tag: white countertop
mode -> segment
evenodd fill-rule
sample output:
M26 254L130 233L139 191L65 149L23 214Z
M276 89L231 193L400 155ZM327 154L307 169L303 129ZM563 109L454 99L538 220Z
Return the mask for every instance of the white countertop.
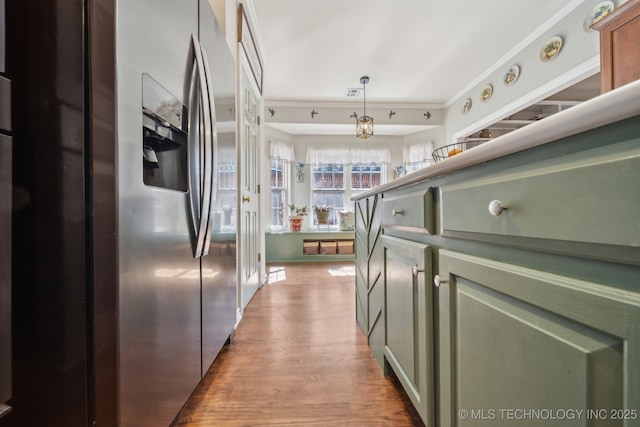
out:
M359 200L381 192L417 183L425 180L457 171L478 164L538 146L635 116L640 115L640 80L639 80L603 94L576 106L511 132L437 163L375 188L352 198L352 200Z

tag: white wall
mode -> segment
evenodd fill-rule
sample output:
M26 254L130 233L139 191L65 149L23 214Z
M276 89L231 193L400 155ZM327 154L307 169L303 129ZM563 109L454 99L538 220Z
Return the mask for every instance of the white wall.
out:
M524 107L541 100L599 71L599 32L586 32L583 28L583 21L601 0L590 0L578 1L574 0L556 16L556 22L541 28L529 38L518 45L492 70L480 77L463 92L447 105L445 121L446 136L444 141L436 147L453 143L455 138L466 136L518 111ZM548 62L541 62L540 51L549 39L554 36L560 36L563 40L562 50L555 58ZM503 82L504 74L513 65L518 65L520 69L520 78L513 84L507 87ZM482 102L479 95L486 84L493 84L493 96L486 102ZM462 102L469 97L473 103L471 110L465 114L461 112ZM505 46L516 41L505 40Z

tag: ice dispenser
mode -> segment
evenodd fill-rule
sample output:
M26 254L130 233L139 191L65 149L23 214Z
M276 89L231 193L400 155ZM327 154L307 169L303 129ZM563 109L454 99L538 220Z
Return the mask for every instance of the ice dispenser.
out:
M142 110L143 126L142 133L143 182L148 185L187 192L188 188L188 169L187 134L188 112L186 107L174 96L149 75L143 74L142 78L143 88L143 101Z

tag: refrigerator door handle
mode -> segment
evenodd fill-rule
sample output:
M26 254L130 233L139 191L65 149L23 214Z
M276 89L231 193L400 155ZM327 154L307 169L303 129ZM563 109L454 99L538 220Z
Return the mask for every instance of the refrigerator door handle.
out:
M217 191L218 165L218 143L217 124L213 83L207 55L205 50L201 48L204 65L204 72L207 83L207 94L209 102L209 108L211 116L211 120L210 147L207 158L204 160L209 162L209 169L211 172L211 180L210 191L208 195L210 207L215 206ZM211 239L211 221L207 221L207 225L204 242L205 248L203 255L207 255Z
M192 224L195 237L193 241L193 250L194 258L198 258L208 253L208 247L206 243L210 219L212 183L212 161L210 160L212 147L212 117L210 108L208 87L206 79L202 50L196 36L192 34L192 39L194 54L194 68L191 79L190 102L190 118L189 141L190 145L189 164L189 194Z

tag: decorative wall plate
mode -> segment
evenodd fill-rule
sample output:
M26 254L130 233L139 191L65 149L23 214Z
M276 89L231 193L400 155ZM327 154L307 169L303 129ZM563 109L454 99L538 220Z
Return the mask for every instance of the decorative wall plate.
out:
M562 47L563 42L561 37L555 36L548 40L543 47L540 52L540 58L543 62L547 62L555 58L559 53Z
M493 92L493 88L492 85L488 84L482 89L480 97L481 101L485 102L489 100L491 97Z
M467 98L463 103L462 110L461 108L462 113L466 113L471 109L472 103L472 102L470 98Z
M519 66L515 65L513 65L507 72L504 77L504 81L503 79L505 85L510 85L514 83L519 78L520 70Z
M615 6L612 1L604 1L599 3L585 19L583 27L586 32L590 32L594 31L589 27L593 24L597 22L606 16L614 10Z

